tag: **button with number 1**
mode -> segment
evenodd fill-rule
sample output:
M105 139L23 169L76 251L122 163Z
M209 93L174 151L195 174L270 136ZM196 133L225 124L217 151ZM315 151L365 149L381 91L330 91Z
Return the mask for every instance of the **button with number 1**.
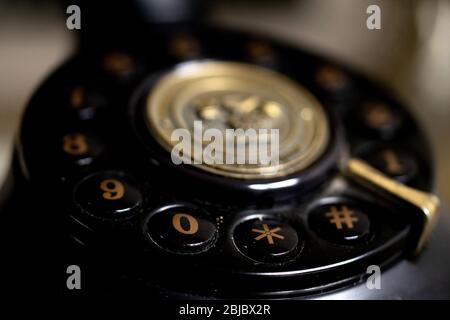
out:
M76 187L74 193L74 199L77 205L85 212L92 216L109 219L119 219L126 218L133 214L142 202L142 195L137 186L125 175L121 173L111 172L104 172L91 175L80 182Z

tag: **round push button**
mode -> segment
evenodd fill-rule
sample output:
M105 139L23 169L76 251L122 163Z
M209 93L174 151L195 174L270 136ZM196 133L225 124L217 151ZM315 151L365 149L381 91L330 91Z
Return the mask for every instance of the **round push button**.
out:
M311 212L309 218L309 222L312 229L314 231L322 238L335 243L349 243L361 241L367 239L370 233L370 221L367 214L361 209L355 206L343 203L341 204L333 204L320 206Z
M239 250L250 258L262 262L282 262L290 260L298 253L299 243L299 238L296 230L286 223L273 219L255 219L246 221L237 226L234 232L234 240L236 245Z
M385 138L391 137L400 127L402 120L400 114L391 106L385 103L378 101L368 101L363 104L360 108L357 113L357 120L361 125L364 129L375 133Z
M169 251L180 253L197 253L207 250L214 242L216 238L217 229L215 224L206 218L206 214L199 209L183 206L174 206L162 210L153 215L147 223L147 233L152 240L161 247Z
M142 195L138 188L125 175L111 172L100 173L94 174L81 181L76 187L74 193L74 199L77 205L83 210L89 214L96 217L110 219L120 219L129 217L142 202Z
M69 103L70 110L77 115L80 119L85 120L93 119L97 113L106 109L109 102L107 96L102 93L98 90L94 90L91 86L79 85L75 85L68 90L67 95L68 95L67 99Z
M108 53L103 57L102 64L103 69L110 74L121 77L128 76L132 74L135 69L135 61L126 53L117 51Z
M417 162L413 156L407 152L403 151L399 151L392 148L380 148L373 151L364 158L374 167L390 177L399 181L403 183L407 183L411 181L415 176L418 170Z
M351 84L350 80L345 73L338 68L330 65L324 65L317 70L315 74L315 80L319 87L328 92L336 94L347 92L350 88Z
M62 156L66 163L73 163L79 165L88 165L92 163L96 158L98 158L103 151L104 147L103 143L97 138L92 135L81 132L69 132L71 133L64 134L61 138L61 144L60 148Z

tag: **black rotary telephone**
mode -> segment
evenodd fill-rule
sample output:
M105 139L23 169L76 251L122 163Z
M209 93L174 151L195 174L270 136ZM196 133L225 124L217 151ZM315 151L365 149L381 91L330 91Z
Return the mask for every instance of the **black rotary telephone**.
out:
M350 69L335 62L261 36L214 27L200 22L204 1L176 1L175 7L165 9L162 1L118 1L105 12L99 4L81 3L83 23L78 51L38 88L25 112L17 141L9 183L5 186L2 231L7 280L13 290L47 292L51 294L102 296L140 295L164 298L393 298L450 297L449 260L444 244L449 242L449 218L443 214L436 231L440 202L433 193L433 161L427 138L407 109L384 89ZM216 145L213 159L200 157L212 139L197 145L188 135L203 134L210 128L215 135L233 129L256 131L256 137L276 146L269 155L278 157L276 162L235 163L239 147L225 148L225 142ZM383 289L370 291L366 285L370 265L381 268ZM81 269L81 290L66 288L67 268L74 265ZM181 139L174 139L175 130L187 135L188 148L180 149ZM31 269L41 285L29 287L30 279L24 276ZM231 162L209 161L224 157ZM267 138L270 129L279 135ZM199 146L200 158L194 149Z

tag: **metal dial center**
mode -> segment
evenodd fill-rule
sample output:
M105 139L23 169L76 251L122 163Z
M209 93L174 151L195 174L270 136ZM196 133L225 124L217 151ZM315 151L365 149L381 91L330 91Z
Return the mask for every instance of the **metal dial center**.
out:
M148 128L153 136L167 151L172 152L181 141L174 139L173 132L178 129L183 129L190 134L191 143L189 148L183 150L183 158L192 160L191 164L203 170L219 175L241 179L264 179L280 177L303 170L319 158L329 142L329 128L325 112L316 98L305 89L285 76L270 70L253 65L240 63L208 61L185 63L163 76L150 91L147 97L145 115ZM266 146L270 156L277 156L278 161L266 162L239 162L239 153L244 151L244 158L249 159L255 152L259 154L262 146ZM215 162L205 158L205 153L196 153L195 146L206 149L213 141L215 145L214 152L216 159L224 159ZM197 126L201 122L200 136L204 138L210 128L214 130L215 134L222 133L224 138L218 143L217 138L202 139L200 143L195 138L199 134ZM229 132L234 132L233 142L239 140L238 136L244 132L243 143L230 146ZM277 132L276 140L270 133ZM253 135L244 135L252 130ZM257 146L252 150L251 144Z

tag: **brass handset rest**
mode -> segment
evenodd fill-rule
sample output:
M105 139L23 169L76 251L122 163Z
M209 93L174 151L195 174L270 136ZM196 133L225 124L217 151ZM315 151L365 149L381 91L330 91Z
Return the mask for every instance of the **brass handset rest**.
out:
M440 201L436 195L428 193L409 187L388 177L365 162L359 159L353 158L347 162L346 171L347 175L357 182L386 192L420 209L421 215L419 220L421 224L419 233L415 241L414 254L419 254L428 238L429 238L436 224L438 217L438 210Z

